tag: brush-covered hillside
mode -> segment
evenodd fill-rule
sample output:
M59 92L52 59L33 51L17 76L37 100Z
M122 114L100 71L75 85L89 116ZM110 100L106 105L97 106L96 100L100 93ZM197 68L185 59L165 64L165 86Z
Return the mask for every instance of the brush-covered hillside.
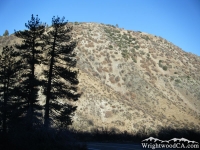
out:
M159 130L163 127L180 128L186 128L200 130L200 57L183 51L179 47L160 37L146 33L127 30L110 25L91 23L80 23L77 22L69 24L73 25L73 38L77 40L78 44L75 50L77 54L77 67L79 70L79 91L83 92L79 100L74 104L78 106L73 119L74 120L72 128L83 131L90 131L96 129L110 129L116 131L125 131L134 133L140 130L148 133ZM4 46L21 42L13 35L10 36L0 37L0 50ZM43 68L42 64L36 68L38 78L43 78L42 73ZM41 101L45 100L44 96L40 95ZM45 31L51 30L49 26Z

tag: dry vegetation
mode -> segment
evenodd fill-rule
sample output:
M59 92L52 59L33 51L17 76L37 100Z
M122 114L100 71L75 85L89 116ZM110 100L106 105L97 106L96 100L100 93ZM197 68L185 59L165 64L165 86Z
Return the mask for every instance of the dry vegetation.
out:
M200 130L200 57L183 51L178 47L169 42L163 38L141 32L129 31L109 25L90 23L74 23L74 38L79 40L76 49L78 62L77 66L80 70L79 79L80 82L79 87L83 93L79 101L77 101L78 109L74 117L74 121L73 128L83 131L90 131L103 128L114 129L117 131L125 131L132 133L142 130L146 132L150 132L158 130L163 127L178 128L186 128ZM12 35L8 37L0 37L0 49L6 45L11 45L20 41ZM39 66L37 67L38 73L42 70Z

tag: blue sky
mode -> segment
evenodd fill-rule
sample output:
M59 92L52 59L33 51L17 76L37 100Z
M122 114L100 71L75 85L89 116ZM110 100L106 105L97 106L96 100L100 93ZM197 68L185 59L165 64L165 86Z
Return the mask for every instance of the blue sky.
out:
M15 28L15 30L21 30L25 29L25 25L31 17L31 14L38 15L42 22L47 22L45 23L51 24L51 18L54 16L58 16L60 17L65 16L66 20L70 22L78 21L79 22L94 22L114 25L118 24L120 28L122 28L130 30L146 32L154 35L162 37L183 49L183 50L200 56L200 0L123 0L60 0L0 0L0 35L2 35L6 29L11 33L13 33Z

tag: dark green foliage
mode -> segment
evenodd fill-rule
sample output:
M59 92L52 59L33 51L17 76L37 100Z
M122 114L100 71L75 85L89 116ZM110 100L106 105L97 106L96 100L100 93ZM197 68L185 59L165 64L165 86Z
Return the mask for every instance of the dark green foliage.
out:
M135 53L135 49L133 47L130 51L134 54Z
M52 19L52 26L53 30L48 32L48 34L44 35L45 27L46 25L41 23L39 18L32 15L31 19L25 26L29 29L22 31L15 31L15 36L22 39L22 44L15 45L16 50L11 47L4 47L1 55L0 56L0 130L0 149L8 150L13 149L35 149L47 149L51 150L58 149L86 149L86 146L82 146L71 143L67 143L66 139L70 136L60 129L65 129L72 124L72 117L77 107L70 104L71 103L61 102L57 99L67 99L75 102L81 96L77 92L77 84L79 83L77 77L78 72L74 68L76 65L75 53L73 51L77 43L71 40L71 34L72 28L70 27L65 28L66 22L58 17ZM44 86L44 92L47 97L45 108L45 125L49 125L50 118L59 128L54 129L50 128L43 128L42 117L41 113L42 107L39 103L38 95L39 86ZM41 64L48 65L49 69L44 71L47 81L42 81L38 80L35 71L35 66ZM48 113L50 116L46 117ZM50 63L48 58L48 56L50 59Z
M61 127L65 127L71 124L71 117L76 109L76 107L69 104L63 104L59 102L59 99L66 99L74 101L78 100L80 96L77 92L77 84L79 83L77 77L78 71L75 71L74 68L76 65L76 61L75 56L77 55L73 51L76 46L76 42L71 40L71 35L72 27L66 26L66 24L63 17L61 20L58 16L57 18L53 17L52 20L52 25L53 29L45 35L43 37L45 44L45 49L47 52L47 58L50 58L50 63L47 59L45 64L50 64L48 71L45 71L46 78L49 80L45 82L45 87L44 94L46 95L45 114L45 126L48 127L51 119L57 122ZM64 82L59 79L64 79Z
M111 45L109 45L109 49L113 49L113 46Z
M35 18L32 14L30 22L29 20L27 24L24 25L28 28L28 30L20 31L15 31L15 35L19 38L23 39L22 44L20 45L15 45L15 46L18 50L16 51L16 55L20 57L23 61L23 69L20 73L20 76L22 80L21 85L20 92L23 97L27 99L27 106L26 106L28 110L27 112L27 116L29 116L30 124L32 127L31 123L32 124L34 120L37 120L36 113L34 114L35 111L42 108L37 104L37 96L39 83L40 83L38 79L36 79L35 72L35 66L36 64L40 64L42 60L41 53L42 55L42 51L41 46L42 48L43 44L41 41L41 35L44 33L45 29L45 24L42 24L39 19L37 15Z
M5 36L9 36L9 34L8 30L5 30L4 34L2 35Z
M135 45L134 47L137 51L140 47L138 45Z
M5 134L7 129L7 124L8 116L10 116L10 109L11 105L10 98L9 96L11 92L10 85L11 83L12 85L12 79L14 72L13 73L14 61L11 59L10 54L11 50L12 52L12 47L4 47L2 53L2 55L0 55L0 67L1 65L0 72L0 107L0 119L2 126L3 133Z
M163 66L162 63L164 61L160 60L159 61L159 67L161 67L165 72L167 70L167 66Z
M112 32L109 28L105 27L104 30L104 31L110 35Z
M123 55L121 56L127 60L129 59L130 55L127 50L123 50L121 54Z
M137 63L137 62L136 58L132 56L133 57L131 57L134 62Z
M167 70L167 66L163 66L163 70L167 71L165 70Z
M159 60L159 67L163 68L161 67L163 67L162 64L162 60Z
M17 60L14 56L15 56L15 52L13 48L14 47L6 47L8 46L4 47L1 55L0 56L0 120L2 124L2 129L5 134L10 127L11 129L11 124L14 125L13 121L15 121L21 116L22 112L19 111L22 109L20 109L24 102L24 101L23 97L20 97L20 93L18 89L20 88L18 75L20 71L21 67L21 60Z
M177 83L181 83L181 80L180 79L176 79L175 82Z
M148 52L147 54L147 59L151 58L150 57L150 54Z

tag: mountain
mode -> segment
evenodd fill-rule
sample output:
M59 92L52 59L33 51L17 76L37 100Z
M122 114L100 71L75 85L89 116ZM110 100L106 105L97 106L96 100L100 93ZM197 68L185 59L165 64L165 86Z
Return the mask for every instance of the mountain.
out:
M78 106L74 119L73 128L82 131L90 131L94 129L110 129L116 131L125 131L134 133L140 130L149 133L156 131L164 127L170 127L176 129L186 127L190 129L200 130L200 57L184 51L179 47L160 37L142 32L127 30L110 25L94 23L76 23L69 23L74 26L73 34L73 38L77 40L78 44L75 50L77 54L77 67L79 70L79 89L82 93L81 98L74 104ZM21 42L14 35L6 37L0 37L0 50L3 46ZM41 65L36 67L37 76L43 79L42 72L45 67ZM44 101L45 97L40 93L40 98ZM50 30L50 26L46 31Z

